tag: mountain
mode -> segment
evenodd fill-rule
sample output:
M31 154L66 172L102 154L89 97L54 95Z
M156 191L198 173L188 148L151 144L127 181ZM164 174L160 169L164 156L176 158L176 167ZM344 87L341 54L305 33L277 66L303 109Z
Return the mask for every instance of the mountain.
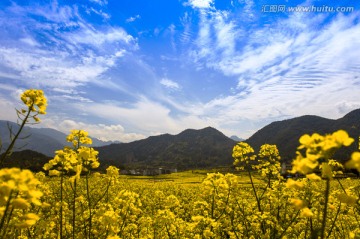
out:
M61 132L54 129L48 128L37 128L25 126L22 131L19 138L15 144L14 151L19 151L28 149L34 151L39 152L47 156L53 157L55 151L61 149L66 145L71 145L66 140L67 135ZM9 129L10 127L15 134L18 131L19 125L13 122L6 121L0 120L0 135L4 151L11 142L10 139ZM93 142L92 146L96 147L108 145L114 142L110 141L102 141L96 138L92 138Z
M229 138L232 139L237 142L245 141L244 140L244 139L237 137L239 136L233 135Z
M3 167L6 168L17 167L23 169L28 169L34 172L45 171L41 168L52 158L43 154L30 150L23 150L21 151L13 152L10 157L6 158L4 162Z
M219 131L211 127L208 127L200 130L188 129L176 135L165 134L157 136L152 136L145 139L127 143L117 144L113 144L97 148L102 167L106 168L109 165L114 165L121 168L141 167L143 168L150 167L167 167L181 169L212 167L228 165L232 165L232 149L236 142L226 136Z
M176 135L165 134L157 136L152 136L145 139L127 143L115 143L108 145L96 147L99 152L100 166L103 169L110 165L114 165L121 168L141 168L164 167L181 169L207 168L221 166L228 166L232 165L232 149L236 142L212 127L208 127L200 130L188 129ZM325 134L333 132L340 129L346 130L355 141L351 146L342 149L333 157L344 161L349 159L351 152L357 150L358 142L358 138L360 134L360 108L347 114L343 117L337 120L329 119L317 116L307 115L290 119L274 122L262 128L245 141L257 150L265 143L277 145L281 156L284 161L291 161L295 156L296 149L299 145L298 140L302 135L316 133ZM66 143L65 139L66 135L58 131L51 129L25 127L23 137L29 135L29 137L18 142L17 146L19 150L30 149L33 151L19 152L20 157L44 159L42 157L31 152L36 151L40 152L46 156L52 156L54 151L62 148ZM0 121L0 134L2 138L4 147L9 144L8 136L7 121ZM17 124L9 122L10 126L15 133L19 126ZM19 149L20 145L25 147ZM18 156L14 151L13 155ZM26 163L26 167L30 166Z
M281 157L286 161L290 161L295 158L296 149L299 145L299 139L302 135L307 134L319 133L320 134L329 134L341 129L347 131L351 137L355 138L355 142L349 147L339 150L337 154L333 157L343 161L344 161L349 159L351 152L357 150L358 140L360 133L360 109L357 109L336 120L328 119L317 116L308 115L286 120L274 122L264 127L258 131L248 139L245 141L257 150L264 144L277 144Z

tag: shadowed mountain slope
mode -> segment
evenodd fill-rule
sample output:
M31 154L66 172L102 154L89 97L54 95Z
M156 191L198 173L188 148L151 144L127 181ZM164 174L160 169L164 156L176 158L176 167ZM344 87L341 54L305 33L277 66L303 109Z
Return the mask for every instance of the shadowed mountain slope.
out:
M169 167L181 169L211 167L227 165L231 165L233 161L232 156L232 148L237 143L214 128L208 127L200 130L188 129L177 135L166 134L157 136L152 136L146 139L141 140L129 143L118 144L114 144L97 148L99 151L99 157L105 167L110 164L122 167Z
M308 115L286 120L274 122L266 126L258 131L248 139L245 141L248 143L256 150L258 150L262 144L268 143L269 144L276 144L284 161L289 161L295 157L296 148L299 146L299 138L304 134L311 134L316 133L323 134L327 134L341 129L347 131L351 137L355 138L355 142L350 147L339 150L335 157L341 160L345 160L349 159L351 153L357 149L358 142L358 138L360 134L360 109L357 109L336 120L328 119L316 116L312 116Z
M18 140L17 140L13 151L31 150L34 151L39 152L47 156L53 157L55 151L61 149L66 145L70 145L66 140L67 135L61 132L54 129L48 128L37 128L25 126L22 131ZM6 121L0 120L0 134L3 147L3 150L7 148L11 141L10 140L9 127L15 133L19 130L19 125L13 122ZM93 146L103 146L109 144L113 142L105 142L95 138L92 138L93 142Z

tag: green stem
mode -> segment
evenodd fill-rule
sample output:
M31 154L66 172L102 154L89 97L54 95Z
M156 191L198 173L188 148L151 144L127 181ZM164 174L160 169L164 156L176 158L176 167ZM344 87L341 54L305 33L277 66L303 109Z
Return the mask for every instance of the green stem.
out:
M12 191L10 191L10 195L8 200L7 201L3 215L3 216L0 223L0 229L2 232L1 238L4 238L5 234L5 231L3 227L6 219L8 209L9 209L11 198L12 200Z
M249 169L248 170L247 169L250 180L253 191L256 199L257 205L259 212L262 212L259 198L258 198L255 187L253 181L251 173Z
M73 198L73 200L72 217L73 221L72 219L72 238L74 239L75 237L75 225L76 213L75 211L76 207L75 209L76 199L76 181L77 181L75 177L74 182Z
M328 234L327 238L329 238L335 225L336 221L341 209L341 202L340 202L336 215L334 219L331 227Z
M248 172L250 180L254 194L257 202L257 206L260 213L262 214L262 211L259 197L257 195L255 187L253 182L251 173L249 169L248 168ZM263 221L261 224L261 226L262 232L265 233L265 225Z
M90 194L88 178L89 173L87 173L86 176L86 185L87 197L89 212L89 221L88 238L90 239L91 237L92 221L92 212L91 205Z
M322 223L321 232L321 239L324 239L325 237L325 231L326 225L327 213L328 203L330 188L330 180L328 177L326 180L325 198L325 203L323 213Z
M33 103L28 109L28 111L25 117L22 121L22 123L18 131L15 136L12 140L10 144L6 150L4 154L3 153L0 159L0 168L2 168L3 164L3 163L5 159L11 152L14 146L16 141L19 136L29 117L31 112L31 108L33 107Z
M64 238L63 237L63 173L61 170L60 181L60 239Z

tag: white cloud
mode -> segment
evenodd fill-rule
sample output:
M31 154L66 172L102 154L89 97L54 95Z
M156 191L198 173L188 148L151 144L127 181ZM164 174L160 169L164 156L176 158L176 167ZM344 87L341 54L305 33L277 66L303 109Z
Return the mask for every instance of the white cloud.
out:
M94 13L102 17L106 20L109 20L111 17L111 15L107 13L102 11L101 9L99 10L93 9L95 8L90 8L89 10L88 8L86 12L89 14L93 12Z
M70 120L63 120L56 128L63 132L67 134L69 133L71 129L81 129L87 131L91 137L94 137L104 141L115 141L128 142L137 140L145 138L145 136L141 134L131 133L126 133L124 127L118 124L116 125L94 124L91 124Z
M34 47L35 46L39 46L39 43L33 39L29 37L25 38L21 38L20 41L25 43L29 45L30 46Z
M219 126L212 119L204 118L194 115L189 114L175 115L171 114L171 109L159 103L143 97L138 101L130 106L126 107L113 102L97 103L91 103L91 105L83 104L75 104L74 107L76 107L79 112L83 112L89 114L89 116L94 116L105 119L108 121L117 122L122 125L127 129L132 132L148 136L152 135L155 133L159 134L162 133L171 133L176 134L187 128L203 128L209 126Z
M69 88L75 87L93 81L112 66L116 60L122 54L118 54L107 56L85 56L81 59L75 59L70 55L63 52L35 50L28 52L13 48L0 48L0 56L3 60L2 65L17 72L24 82L31 80L31 84L37 87L42 86L46 86L62 88L66 87Z
M16 109L19 110L25 107L24 106L23 102L20 100L20 96L23 92L23 90L10 84L11 83L0 83L0 104L1 112L2 112L0 120L7 120L15 122L17 122L18 117L17 119Z
M103 6L108 4L108 0L91 0L89 1L100 5Z
M9 29L0 40L0 78L19 83L22 88L26 86L48 88L50 102L72 102L61 112L55 112L62 117L53 121L56 128L61 121L69 119L65 116L68 112L76 112L73 120L63 124L64 129L70 125L88 127L97 136L103 131L111 138L118 139L114 132L118 132L123 141L140 138L155 133L177 133L186 128L202 128L210 125L224 131L244 138L249 136L261 127L272 121L307 114L317 114L325 117L336 118L359 106L358 95L360 91L359 78L360 29L358 12L334 17L319 13L315 15L296 13L283 18L279 17L266 26L256 21L255 4L250 0L241 0L233 4L241 7L240 16L231 11L218 10L214 8L214 1L189 0L186 4L199 10L184 15L180 24L175 22L167 28L156 28L153 36L167 34L176 54L186 47L186 53L180 56L161 51L163 62L146 64L146 60L151 58L137 46L138 40L121 27L110 24L94 26L81 17L78 6L59 6L55 1L46 7L26 8L13 4L11 10L13 14L11 22L0 18L0 23ZM188 82L180 84L172 79L164 78L159 82L158 74L174 76L168 64L179 64L179 68L190 66L189 72L196 69L209 76L215 71L239 80L232 85L228 82L220 83L200 78L190 86L198 89L211 82L225 89L211 100L206 90L200 92L208 99L200 102L201 96L185 91ZM104 102L97 102L101 95L87 96L85 91L94 85L101 87L101 91L110 90ZM102 120L111 124L84 123L80 118L80 113L91 119ZM118 96L126 102L116 102L114 90L132 98ZM132 72L130 77L122 72L123 61ZM0 84L2 92L14 91L8 84ZM1 103L3 107L10 109L9 97L2 94L3 98L8 100ZM159 87L159 83L173 93L170 97ZM100 15L106 12L89 8L89 11ZM198 20L193 14L199 13L198 27L191 25ZM92 0L97 4L106 5L107 1ZM141 16L132 16L127 22L135 21ZM15 40L11 44L4 42L6 38ZM142 57L134 56L137 49ZM47 41L38 38L40 33ZM187 65L179 59L187 59ZM37 21L38 17L47 21Z
M101 26L97 28L87 22L82 18L76 5L69 6L59 5L55 0L49 4L37 6L21 6L14 4L4 10L13 21L0 20L4 26L9 28L4 38L14 38L13 45L6 42L0 46L0 77L12 79L20 79L24 85L32 87L45 87L71 89L93 82L98 83L105 73L114 66L118 59L124 57L127 52L137 48L136 40L121 27ZM107 1L96 1L105 5ZM38 39L39 36L44 37L48 40ZM0 14L0 19L6 15ZM48 21L40 20L44 18Z
M14 92L19 89L16 88L16 87L11 84L1 83L0 84L0 90L5 90L7 91Z
M89 136L105 141L119 141L124 143L142 139L146 138L146 136L142 134L136 133L131 133L127 132L121 124L103 124L101 123L97 124L84 122L80 120L76 121L69 119L64 118L57 116L51 116L47 115L42 118L41 123L34 127L52 128L62 132L67 135L69 134L71 129L81 129L87 131L89 134Z
M286 18L280 18L269 26L243 28L237 20L231 19L224 11L214 10L207 12L199 12L200 16L198 37L189 52L189 58L202 67L215 69L226 75L239 77L237 88L232 90L233 95L224 95L198 105L197 115L201 118L208 117L221 124L225 128L229 125L234 128L243 128L240 122L246 122L251 130L247 132L240 131L234 133L245 138L272 121L308 114L317 115L330 118L338 118L359 106L357 92L360 92L359 76L360 62L358 57L360 41L356 36L360 34L359 16L358 12L347 15L340 14L329 21L323 15L318 14L312 18L308 14L294 14Z
M130 23L128 22L132 22L136 21L136 20L141 18L140 15L137 15L130 17L126 19L126 22Z
M356 101L358 102L352 101L341 101L336 104L335 107L336 108L338 109L339 113L344 114L345 114L353 110L358 109L360 108L360 100Z
M178 83L171 80L167 78L163 78L160 82L160 84L161 84L167 88L175 90L177 90L181 89L181 88Z
M60 99L66 101L67 103L71 101L78 102L86 102L90 103L93 102L92 100L78 95L73 95L65 94L57 97L58 101Z
M8 100L8 99L4 97L0 94L0 106L2 114L1 115L1 120L6 120L16 122L17 118L16 112L15 109L14 104L13 102ZM0 136L0 140L1 138L3 136Z
M13 13L16 20L24 20L22 19L16 19L17 17L26 18L29 22L24 22L27 24L32 23L38 25L32 18L26 17L31 14L32 15L36 15L44 18L48 21L52 23L60 23L64 26L73 26L77 24L71 19L78 18L78 7L63 6L59 6L58 1L53 1L48 4L42 5L37 5L21 6L16 4L12 4L7 10L12 13ZM41 27L49 29L53 25L44 23ZM40 26L33 26L38 27Z
M194 8L211 8L212 3L213 5L213 0L189 0L187 4L188 5L189 5Z
M126 44L135 44L135 39L130 35L126 33L126 31L121 28L109 28L104 31L99 31L91 27L81 24L83 26L81 30L69 33L64 35L71 43L76 44L88 44L93 45L99 47L103 44L107 43L111 43L122 42Z

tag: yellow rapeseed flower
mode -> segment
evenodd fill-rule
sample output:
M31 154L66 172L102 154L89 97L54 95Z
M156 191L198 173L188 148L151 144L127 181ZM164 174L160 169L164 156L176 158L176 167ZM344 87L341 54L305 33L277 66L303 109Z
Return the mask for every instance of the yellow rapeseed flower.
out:
M297 158L293 162L293 167L291 171L293 173L298 172L305 175L313 172L319 165L319 160L325 160L327 164L335 151L343 146L347 146L351 145L354 140L348 135L346 131L342 130L339 130L333 133L323 136L319 134L315 133L311 135L306 134L300 137L299 141L300 145L297 152ZM329 166L325 166L323 170L323 176L328 178L332 178L332 168ZM305 153L305 155L302 154Z
M44 93L42 90L34 89L30 89L28 90L27 90L21 94L21 99L25 105L29 108L29 110L33 112L37 112L39 114L46 114L47 100L45 96L44 97ZM23 109L22 112L24 112Z
M301 209L300 214L301 217L307 217L309 218L314 216L314 213L309 208L305 207L306 208Z
M306 177L307 178L313 181L320 181L321 179L322 178L314 173L310 174L307 174Z
M285 184L287 188L290 188L298 190L303 188L304 187L304 183L299 181L296 181L290 178L289 178L286 183L287 184Z
M14 199L11 203L11 205L16 209L26 209L30 207L30 203L26 200L22 198L18 198Z
M351 156L351 160L350 160L344 165L348 168L353 168L360 172L360 152L353 152Z
M80 143L83 144L92 144L92 140L89 136L88 138L88 132L87 132L83 130L77 130L75 129L70 131L72 132L67 136L66 140L69 142L72 142L74 147L76 148Z
M294 207L298 210L299 210L305 207L305 204L303 200L294 198L290 198L289 200L291 204L293 204Z
M345 203L351 205L353 205L357 203L358 199L359 198L353 197L355 196L347 195L346 193L342 193L337 196L340 202Z

